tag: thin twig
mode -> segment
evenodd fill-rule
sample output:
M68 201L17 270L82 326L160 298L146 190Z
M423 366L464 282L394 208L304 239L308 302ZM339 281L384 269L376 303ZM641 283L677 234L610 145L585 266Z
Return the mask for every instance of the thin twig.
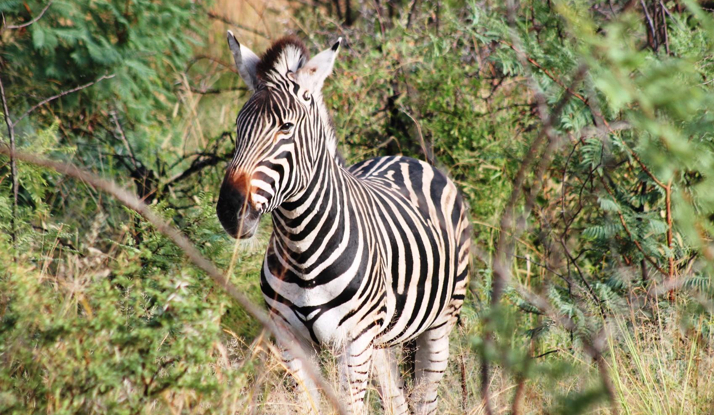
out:
M673 281L675 270L673 246L673 230L672 207L671 197L672 189L672 180L671 177L665 189L666 217L668 227L667 232L667 242L669 250L669 267L668 280L669 282ZM674 301L674 292L672 289L669 293L669 300Z
M270 2L261 1L265 7L264 9L260 10L249 0L243 0L255 13L258 17L262 23L266 31L265 34L269 37L267 38L272 38L271 31L269 26L265 18L265 11L271 11L276 14L280 14L282 12L278 10L265 5L265 4Z
M431 143L427 143L424 138L422 132L419 122L408 112L402 107L400 107L399 110L404 113L407 117L411 119L414 124L415 124L419 138L421 147L427 162L432 165L436 164Z
M15 245L16 239L16 221L18 202L18 196L19 180L15 157L16 144L15 139L15 127L19 122L41 106L63 96L70 94L93 85L101 80L114 77L113 74L109 76L105 75L90 83L70 90L64 91L56 95L42 101L29 109L13 122L10 116L3 84L0 79L0 95L2 100L4 116L10 138L10 153L13 202L11 224L11 229L13 245Z
M524 260L533 264L557 276L567 282L570 282L568 277L563 275L552 269L546 265L532 260L531 258L517 255L513 255L514 258L516 258Z
M16 239L17 225L16 221L18 201L18 175L15 157L11 155L10 159L11 169L11 176L13 200L11 222L11 236L13 247L16 247ZM16 148L14 129L14 124L10 117L4 86L0 78L0 96L2 100L4 117L7 126L10 142L10 149L13 154ZM13 259L17 259L15 255Z
M215 57L207 55L196 55L188 62L185 70L184 71L186 74L194 64L201 60L209 60L222 66L234 73L239 74L239 72L234 64L227 62Z
M534 354L536 346L537 336L535 335L530 337L529 352L524 358L525 360L522 371L517 377L517 383L516 390L514 394L511 412L511 415L519 415L527 378L533 359L532 355ZM536 325L541 320L539 315Z
M617 415L619 411L611 379L608 370L607 363L603 357L600 349L597 345L597 339L605 335L605 331L601 329L596 338L583 339L582 343L583 351L591 357L595 362L598 368L605 391L611 404L610 410L613 415ZM559 313L552 308L546 299L539 295L534 293L520 284L516 284L514 288L518 294L538 309L545 315L549 316L553 321L557 322L564 328L568 330L572 330L576 329L576 325L572 318L565 314ZM551 353L549 352L535 358L544 356Z
M663 29L665 44L665 50L668 56L669 54L670 56L670 51L668 35L668 28L666 18L666 8L663 2L660 0L659 4L662 11L662 19Z
M642 254L645 259L659 272L663 275L668 275L666 271L665 271L657 264L656 260L646 253L644 249L638 240L634 237L626 223L624 216L621 211L618 210L618 214L620 222L623 227L629 238L635 245ZM612 200L617 200L612 189L609 187L603 178L601 178L601 182L605 191L614 199Z
M204 95L216 94L220 94L228 92L234 92L238 91L242 92L246 92L249 90L245 87L235 87L223 89L214 89L210 88L202 89L190 86L190 91L197 94Z
M377 14L377 19L379 24L380 30L381 36L382 34L382 39L384 39L385 33L385 29L384 24L382 18L382 13L381 6L378 1L374 0L372 0Z
M566 93L549 114L544 94L539 88L527 64L525 65L526 55L519 52L520 41L515 30L515 5L509 1L508 8L508 18L511 28L512 40L511 44L524 69L528 75L527 79L534 94L538 113L543 125L539 133L531 144L516 175L510 197L504 208L499 227L503 230L510 230L514 222L513 211L517 201L520 197L526 175L535 161L546 138L550 139L552 146L555 140L552 129L555 122L572 95L572 88L565 87ZM511 254L513 244L508 240L507 233L502 231L499 235L494 254L493 269L494 274L490 304L492 308L497 307L503 293L510 280L510 273L506 261ZM484 356L482 360L481 373L482 380L481 391L484 409L487 415L494 414L490 399L489 385L490 381L490 371L488 359ZM493 339L493 334L488 327L488 317L485 323L484 344L485 349L492 347ZM582 64L573 80L573 89L579 84L586 72L586 68ZM514 235L518 236L518 231L514 231Z
M23 119L31 113L40 107L52 101L62 97L89 87L105 79L111 79L116 75L112 74L113 75L104 75L94 81L78 87L68 90L62 92L58 94L48 98L35 105L29 109L18 118L14 123L15 126Z
M539 355L534 357L534 359L538 359L549 355L551 354L560 352L560 349L552 349L554 350L550 350Z
M651 18L648 10L643 0L640 0L640 2L644 11L650 30L651 34L651 38L650 47L654 50L656 51L658 44L657 45L657 40L654 23L653 22Z
M180 181L185 179L207 167L213 166L217 164L221 161L226 161L231 159L233 152L226 155L219 155L215 154L211 155L206 158L199 157L194 160L189 167L184 171L175 175L169 179L163 184L166 186L172 185Z
M526 197L524 215L528 214L533 208L535 204L535 199L542 189L543 183L541 179L545 174L546 168L550 165L552 158L560 144L560 140L557 134L552 133L552 126L555 122L553 116L557 117L562 110L557 107L546 119L542 119L545 131L549 139L548 144L541 155L539 164L536 170L535 182ZM578 85L584 78L587 72L587 65L581 63L571 82L572 88L566 88L566 97L564 97L559 105L565 105L568 93ZM591 285L581 276L581 280L586 287L588 292L600 309L602 315L604 316L604 307ZM525 217L522 221L525 227Z
M208 17L213 19L218 20L235 27L242 30L249 32L262 37L269 40L271 38L267 34L252 28L245 26L234 21L224 16L222 16L208 10L207 13Z
M412 19L418 3L418 0L412 0L412 3L409 9L406 27L408 29L410 28L412 23Z
M465 353L461 352L460 355L460 361L461 383L462 401L461 403L462 407L462 411L466 411L468 403L468 393L466 372Z
M547 69L542 66L534 59L527 55L523 52L519 51L514 45L504 40L499 41L512 49L518 54L522 55L523 58L537 68L552 80L568 92L574 97L586 104L588 103L588 100L580 94L569 88L561 79L554 75Z
M608 132L613 134L618 131L627 130L632 128L631 124L625 121L614 121L606 124L607 131L603 132L603 130L599 128L595 127L587 127L582 130L580 136L580 142L583 142L583 140L587 140L594 137L599 137L604 138ZM601 116L597 113L596 119Z
M597 107L590 102L587 103L597 123L601 122L610 134L614 135L616 131L630 128L629 123L618 121L611 124L605 118ZM620 141L646 174L659 186L664 190L667 186L653 174L635 152L634 150L630 148L624 140Z
M549 115L546 115L543 120L543 126L524 157L522 164L515 177L512 192L504 210L500 225L500 229L510 229L513 222L513 216L512 212L517 201L520 197L524 181L527 173L534 162L538 159L538 155L540 148L545 140L552 134L551 130L556 120L564 108L571 96L568 92L556 105ZM498 277L494 279L494 284L491 302L495 304L499 301L502 293L509 280L508 273L505 266L505 259L508 257L507 252L507 237L505 232L501 232L496 248L497 260L494 264L494 274ZM572 85L577 85L582 79L586 71L581 67L578 71ZM538 170L542 170L545 163L540 163ZM544 154L541 160L550 159Z
M27 27L38 21L44 15L47 10L52 4L54 0L50 0L44 8L37 17L26 23L19 25L8 25L3 27L3 30L13 30L22 28Z
M7 155L14 155L18 159L28 163L54 170L62 174L73 177L111 195L125 206L141 215L159 231L173 241L176 246L180 248L192 263L207 274L214 282L218 286L222 288L249 314L254 318L275 337L280 345L288 350L298 359L302 362L308 376L313 381L321 388L332 405L341 414L347 414L340 400L331 387L322 377L312 363L298 346L289 329L277 321L271 319L266 312L252 302L209 260L204 257L187 237L152 211L149 206L132 194L112 181L101 178L72 164L53 161L25 153L12 152L4 146L0 146L0 153Z
M119 134L119 137L124 145L128 153L134 167L137 171L139 167L137 162L133 151L125 135L124 130L116 115L116 111L112 111L111 114L112 119L116 127Z

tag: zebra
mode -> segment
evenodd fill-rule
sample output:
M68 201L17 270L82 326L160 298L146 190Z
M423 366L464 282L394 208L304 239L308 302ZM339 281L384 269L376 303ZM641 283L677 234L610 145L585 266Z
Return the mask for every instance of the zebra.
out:
M343 39L310 59L306 46L297 38L291 35L274 42L260 58L228 32L228 42L238 71L252 94L237 115L235 153L225 172L216 207L217 216L225 231L234 238L250 238L255 234L261 214L272 213L273 230L262 265L260 286L271 318L292 328L300 345L312 359L322 346L338 352L340 379L352 413L366 412L364 400L371 371L376 371L385 413L404 414L412 410L420 414L436 413L438 384L447 368L449 336L458 319L467 290L471 228L467 206L455 184L446 175L425 162L402 156L378 157L347 167L338 152L336 132L321 93L324 81L330 75ZM413 367L415 386L408 403L404 383L399 375L395 345L414 344ZM317 386L307 377L301 361L283 351L284 362L300 386L301 399L319 403Z

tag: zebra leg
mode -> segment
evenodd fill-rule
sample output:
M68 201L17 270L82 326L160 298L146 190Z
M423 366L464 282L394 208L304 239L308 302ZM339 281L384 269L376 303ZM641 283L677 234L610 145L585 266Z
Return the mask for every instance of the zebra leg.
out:
M292 376L295 382L295 390L297 394L298 410L299 413L320 414L320 394L318 388L310 376L308 376L304 368L304 363L300 360L296 358L285 348L281 348L283 362L288 371ZM317 361L317 353L314 347L307 340L293 336L297 343L306 355L313 363Z
M373 361L373 366L378 377L380 393L384 409L384 415L399 415L408 414L409 411L404 392L404 384L399 372L396 359L396 355L392 348L380 348L374 350Z
M442 324L432 328L421 334L417 339L415 359L415 389L412 394L415 414L422 415L436 413L437 407L438 385L447 368L449 352L449 334L454 322L447 321Z
M346 345L344 351L341 355L338 362L339 366L342 390L348 400L348 408L350 413L355 414L367 414L364 400L369 379L374 347L372 342L373 336L364 335Z

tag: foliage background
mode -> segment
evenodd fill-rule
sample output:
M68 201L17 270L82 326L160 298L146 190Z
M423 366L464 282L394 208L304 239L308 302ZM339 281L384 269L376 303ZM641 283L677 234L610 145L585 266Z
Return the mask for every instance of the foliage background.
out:
M0 130L2 143L9 143L11 129L19 149L80 165L135 190L158 213L175 224L253 300L259 303L258 273L270 225L266 220L255 240L236 244L224 235L213 213L217 190L234 141L233 120L246 95L223 41L228 27L257 53L285 33L297 33L315 54L340 35L348 41L325 92L348 161L399 153L434 162L454 178L469 199L476 233L471 294L452 347L452 364L440 393L440 413L548 412L703 413L714 409L712 318L713 117L714 27L710 3L689 1L525 1L514 4L491 1L313 1L309 2L82 0L46 2L1 0L0 70L10 127ZM294 409L288 381L262 328L186 260L181 251L142 219L88 185L18 162L18 198L15 212L10 159L0 155L0 413L283 413ZM105 77L111 77L38 107L22 120L19 116L44 99ZM335 380L334 363L325 355L327 379ZM370 400L379 413L377 391L369 390Z

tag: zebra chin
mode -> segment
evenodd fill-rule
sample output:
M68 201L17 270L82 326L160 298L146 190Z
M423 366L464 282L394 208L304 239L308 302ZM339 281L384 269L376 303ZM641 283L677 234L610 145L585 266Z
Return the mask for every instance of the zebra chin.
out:
M247 239L252 237L256 233L258 226L260 217L260 213L251 209L245 209L253 212L245 212L242 216L236 211L222 215L219 212L218 217L220 222L226 232L234 238L241 239Z
M224 228L233 238L242 239L248 239L254 236L257 230L259 222L260 215L258 214L255 219L247 216L243 217L237 217L236 222L237 220L238 226L229 230L224 224Z

